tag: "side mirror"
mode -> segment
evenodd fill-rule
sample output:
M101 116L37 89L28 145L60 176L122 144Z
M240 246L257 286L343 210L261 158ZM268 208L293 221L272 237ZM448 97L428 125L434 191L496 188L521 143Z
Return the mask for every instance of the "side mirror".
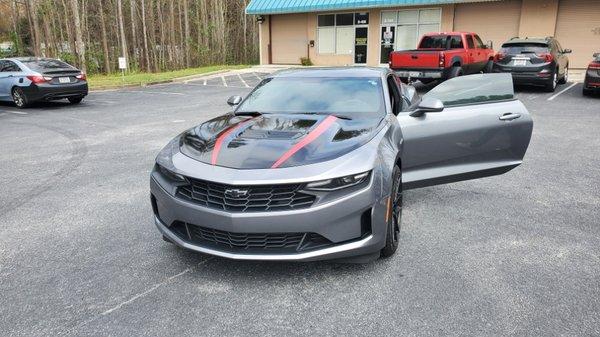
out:
M572 53L572 50L570 49L565 49L564 48L563 53L566 54Z
M231 106L235 106L239 105L242 101L243 100L241 96L235 95L230 97L229 97L227 101L227 104Z
M424 97L422 101L418 105L416 109L409 114L412 117L419 117L425 114L425 113L440 112L444 110L444 106L442 101L436 98L430 97Z
M486 45L488 49L493 49L493 42L494 41L488 40Z
M595 53L594 52L593 57L596 58L600 57L600 53Z

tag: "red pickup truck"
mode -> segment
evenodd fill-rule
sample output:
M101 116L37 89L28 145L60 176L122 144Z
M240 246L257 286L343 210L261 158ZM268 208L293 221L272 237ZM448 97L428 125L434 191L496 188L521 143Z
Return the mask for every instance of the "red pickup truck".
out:
M469 32L444 32L442 33L427 33L421 39L417 49L411 50L394 51L390 53L389 65L404 82L417 79L425 83L435 80L443 80L467 74L492 71L494 52L490 41L487 45L483 43L477 34Z

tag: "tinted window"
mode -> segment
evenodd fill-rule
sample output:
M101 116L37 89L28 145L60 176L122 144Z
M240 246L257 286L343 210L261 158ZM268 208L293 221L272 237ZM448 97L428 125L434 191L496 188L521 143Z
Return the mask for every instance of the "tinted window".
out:
M256 112L267 113L271 112L284 113L333 113L353 118L376 117L381 117L385 110L381 80L377 78L309 78L299 77L295 78L283 77L264 79L240 106L238 112Z
M463 43L461 36L452 36L450 39L450 48L453 49L460 49L464 48Z
M336 17L336 24L337 26L348 25L353 25L354 23L354 15L351 13L347 14L337 14Z
M449 37L450 36L444 35L441 35L437 36L424 36L419 47L422 48L447 48L447 44Z
M448 107L453 106L493 102L513 99L514 95L512 75L508 73L501 74L479 74L459 77L448 80L435 87L423 96L433 97L439 99Z
M504 43L500 51L502 53L511 55L532 53L537 54L545 53L549 52L549 48L547 44L543 43Z
M4 60L6 61L2 61L2 63L0 66L0 71L5 72L18 72L22 70L12 61Z
M53 59L33 59L31 60L20 61L23 63L29 68L34 71L41 72L50 70L63 69L77 69L66 63L59 60Z
M319 15L318 18L318 25L319 27L330 26L334 26L334 15Z
M474 43L473 39L471 35L467 35L466 37L468 45L469 50L474 48Z
M478 35L474 35L476 42L477 48L484 49L485 49L485 46L482 41Z

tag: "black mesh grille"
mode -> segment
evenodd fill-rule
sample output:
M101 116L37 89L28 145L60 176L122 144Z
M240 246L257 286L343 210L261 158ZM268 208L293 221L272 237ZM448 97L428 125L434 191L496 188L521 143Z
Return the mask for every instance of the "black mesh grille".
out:
M277 185L273 185L235 186L217 183L196 179L188 178L189 185L185 185L178 188L177 195L182 198L207 207L234 212L246 212L277 211L307 208L311 206L314 202L316 197L299 191L303 185L299 184Z
M320 235L315 233L236 233L198 226L181 222L176 222L171 226L171 230L183 239L192 243L204 246L211 246L215 248L233 251L278 252L285 252L289 253L308 250L318 248L323 248L332 244L332 242Z

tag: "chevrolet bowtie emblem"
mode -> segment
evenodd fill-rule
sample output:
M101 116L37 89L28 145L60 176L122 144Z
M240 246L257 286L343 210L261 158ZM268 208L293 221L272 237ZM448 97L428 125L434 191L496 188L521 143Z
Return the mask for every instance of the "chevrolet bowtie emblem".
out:
M232 198L240 198L248 196L249 192L248 190L240 189L226 189L224 193L225 195L226 196Z

